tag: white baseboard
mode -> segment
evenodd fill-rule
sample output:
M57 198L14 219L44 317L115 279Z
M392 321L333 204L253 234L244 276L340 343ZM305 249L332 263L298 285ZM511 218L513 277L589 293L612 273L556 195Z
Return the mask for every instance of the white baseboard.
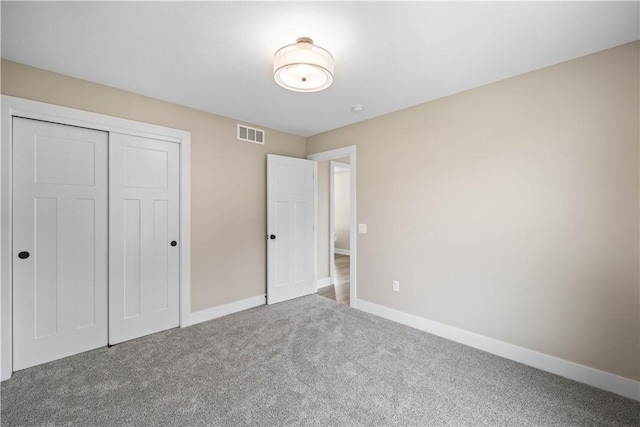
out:
M263 305L266 303L265 295L259 295L257 296L242 300L191 313L191 325L192 325L210 320L238 312L251 308Z
M324 287L329 286L333 283L331 283L331 278L329 277L325 277L327 278L319 279L318 281L317 288L319 289Z
M350 256L350 250L346 249L334 248L335 255L336 254L338 254Z
M539 369L555 374L636 400L640 400L640 382L609 373L545 354L454 327L366 301L361 299L356 299L356 307L363 311L457 342Z

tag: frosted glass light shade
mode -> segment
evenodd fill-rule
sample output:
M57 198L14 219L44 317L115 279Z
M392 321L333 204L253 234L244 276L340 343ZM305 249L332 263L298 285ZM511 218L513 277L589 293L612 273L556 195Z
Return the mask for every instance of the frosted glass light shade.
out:
M274 77L276 82L281 86L292 91L305 92L313 92L322 90L328 87L332 84L334 67L332 55L327 50L313 44L311 39L303 37L298 39L296 44L288 45L283 47L276 52L274 56Z

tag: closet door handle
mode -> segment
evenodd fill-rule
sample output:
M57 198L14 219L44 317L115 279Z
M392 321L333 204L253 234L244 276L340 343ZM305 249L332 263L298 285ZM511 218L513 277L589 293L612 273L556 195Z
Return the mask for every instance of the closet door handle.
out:
M171 241L170 245L173 247L174 247L178 244L177 243L174 239L174 241Z
M30 253L26 251L23 251L19 253L18 256L20 259L25 259L29 258L30 254Z

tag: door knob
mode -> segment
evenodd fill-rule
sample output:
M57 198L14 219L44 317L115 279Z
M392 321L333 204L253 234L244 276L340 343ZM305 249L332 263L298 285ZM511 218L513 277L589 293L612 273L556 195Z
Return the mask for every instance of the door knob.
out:
M276 236L273 234L272 234L268 237L273 240L274 239L276 239Z
M178 244L177 243L174 239L174 241L171 241L170 245L173 247L174 247Z
M26 251L23 251L19 253L18 256L20 259L27 259L30 255L30 253Z

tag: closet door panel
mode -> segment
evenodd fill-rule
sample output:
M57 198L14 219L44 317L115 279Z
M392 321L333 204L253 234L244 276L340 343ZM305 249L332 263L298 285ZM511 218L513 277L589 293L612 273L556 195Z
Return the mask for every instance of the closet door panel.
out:
M104 132L16 117L13 121L13 312L14 371L107 345L107 233L107 162L108 134Z
M110 144L110 294L109 316L110 328L109 342L113 344L178 326L179 318L179 144L131 135L112 134Z

